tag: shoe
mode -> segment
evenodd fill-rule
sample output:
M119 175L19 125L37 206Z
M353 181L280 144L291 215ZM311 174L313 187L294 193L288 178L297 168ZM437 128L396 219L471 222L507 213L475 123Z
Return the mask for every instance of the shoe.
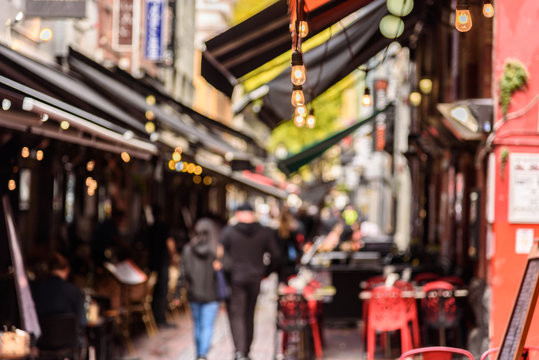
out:
M236 352L234 356L234 360L249 360L249 359L246 355L241 352Z

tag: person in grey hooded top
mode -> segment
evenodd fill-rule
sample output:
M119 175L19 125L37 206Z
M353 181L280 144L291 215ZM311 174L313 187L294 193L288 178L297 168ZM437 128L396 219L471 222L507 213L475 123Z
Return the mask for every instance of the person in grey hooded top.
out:
M271 255L271 265L275 268L279 258L279 250L274 231L262 225L256 221L256 217L252 207L248 204L244 204L237 207L235 215L238 223L234 225L225 227L221 234L219 241L224 251L224 269L228 274L231 292L228 304L228 314L235 350L235 360L247 360L253 338L254 326L254 312L261 281L266 274L266 267L263 260L265 252Z
M180 276L176 294L179 297L179 291L183 286L187 291L187 297L190 307L194 324L194 335L197 352L197 360L205 359L210 347L214 324L219 306L215 271L220 268L220 263L216 261L216 257L218 234L218 226L210 219L202 218L195 224L195 235L184 248L180 264Z

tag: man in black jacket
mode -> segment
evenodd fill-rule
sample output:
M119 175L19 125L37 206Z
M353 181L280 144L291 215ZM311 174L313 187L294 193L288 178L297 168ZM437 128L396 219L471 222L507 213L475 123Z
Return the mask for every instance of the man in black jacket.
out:
M258 223L252 207L248 204L244 204L237 207L235 215L238 223L227 227L221 232L220 241L224 251L225 260L225 271L229 272L230 285L231 291L228 309L229 320L235 349L235 360L249 360L248 355L253 338L254 326L254 314L257 297L260 289L260 283L266 273L266 267L263 260L265 252L271 255L272 268L278 263L279 253L274 231Z

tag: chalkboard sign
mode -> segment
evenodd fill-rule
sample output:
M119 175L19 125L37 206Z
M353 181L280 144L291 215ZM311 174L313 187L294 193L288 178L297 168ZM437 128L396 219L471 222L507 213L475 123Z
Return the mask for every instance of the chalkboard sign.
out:
M5 194L2 198L2 205L7 233L7 237L9 245L12 264L13 264L15 282L20 314L21 314L22 329L31 333L37 338L40 336L41 332L36 311L24 265L19 242L18 235L16 231L13 215L8 197Z
M539 246L536 240L530 253L514 306L502 341L502 344L498 353L497 360L520 360L535 307L539 290L538 285L539 281Z

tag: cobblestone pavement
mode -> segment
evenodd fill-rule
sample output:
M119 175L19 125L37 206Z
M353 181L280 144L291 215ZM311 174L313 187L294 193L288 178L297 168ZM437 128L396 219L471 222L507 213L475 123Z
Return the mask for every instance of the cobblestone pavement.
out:
M129 358L145 360L161 360L165 359L176 360L195 360L195 353L191 317L187 314L181 314L176 321L178 327L163 329L156 336L149 338L145 333L141 333L133 339L134 347L134 353L129 355ZM255 318L255 335L250 356L252 360L274 360L275 323L276 313L275 279L271 277L262 283L260 296L257 303ZM334 328L328 327L325 331L324 359L331 360L360 360L365 358L359 335L359 328ZM219 312L216 321L211 350L208 355L208 360L232 360L234 350L227 317L223 306Z

